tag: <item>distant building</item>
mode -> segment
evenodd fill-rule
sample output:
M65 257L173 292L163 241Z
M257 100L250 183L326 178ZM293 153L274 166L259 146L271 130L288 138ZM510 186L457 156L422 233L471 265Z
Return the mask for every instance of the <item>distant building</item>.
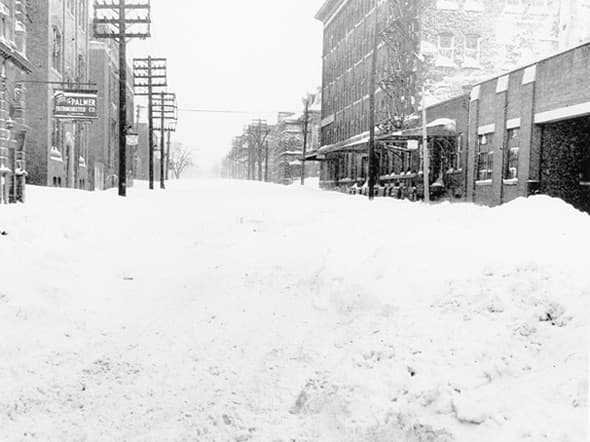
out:
M119 55L117 43L113 40L104 40L100 41L92 40L90 44L90 81L97 84L98 96L98 119L89 126L89 138L90 142L88 163L89 177L89 190L102 190L116 186L118 182L119 146ZM127 124L133 127L134 115L133 76L129 64L127 70ZM127 164L129 169L133 169L133 163L135 147L127 146Z
M322 182L323 187L349 186L366 180L369 120L369 91L376 13L379 21L379 44L377 63L376 123L381 134L405 128L416 123L415 114L419 107L424 86L429 104L462 94L464 86L475 84L499 72L506 72L523 62L557 50L560 38L561 2L556 0L428 0L421 2L398 0L379 2L379 11L375 7L377 0L326 0L316 16L324 25L321 134ZM418 173L419 164L395 165L404 161L399 154L386 160L390 166ZM408 186L415 186L420 178L416 175L416 182L407 182ZM393 170L382 170L384 176L392 174Z
M31 64L28 58L27 49L29 37L27 3L23 1L9 0L3 0L0 4L0 20L1 24L0 49L1 65L0 76L3 98L0 102L0 203L18 202L24 200L24 188L26 173L25 155L24 148L25 136L30 134L25 124L25 94L28 84L21 82L28 79L27 75L31 70Z
M28 53L34 69L29 79L35 82L28 85L27 114L26 123L31 128L26 143L29 179L32 184L86 189L90 187L88 169L89 150L88 133L91 122L73 119L56 119L53 112L55 92L61 90L82 88L89 79L89 0L48 0L29 2L29 15L33 24L29 36Z
M303 111L299 114L285 113L279 114L277 125L277 134L278 140L273 160L273 167L275 171L275 181L281 183L290 183L301 178L301 174L304 139L304 123L305 119ZM306 158L310 156L319 148L320 108L321 99L318 95L317 99L310 108L308 113L307 142ZM319 165L314 161L306 161L306 177L317 176L319 172Z
M134 178L141 180L149 180L149 126L147 122L143 122L135 125L139 138L139 142L133 154L132 164L134 165ZM156 130L153 136L154 149L153 170L154 182L159 182L160 178L160 132ZM166 139L166 149L167 147L167 137Z

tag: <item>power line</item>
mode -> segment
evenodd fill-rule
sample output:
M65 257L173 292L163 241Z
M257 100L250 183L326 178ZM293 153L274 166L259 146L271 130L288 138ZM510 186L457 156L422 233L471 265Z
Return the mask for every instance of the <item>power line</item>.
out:
M205 109L183 108L178 108L178 111L182 112L203 113L213 113L236 114L258 115L261 114L276 114L284 112L287 113L296 113L299 111L281 111L273 110L267 111L259 110L255 111L243 110L218 109Z

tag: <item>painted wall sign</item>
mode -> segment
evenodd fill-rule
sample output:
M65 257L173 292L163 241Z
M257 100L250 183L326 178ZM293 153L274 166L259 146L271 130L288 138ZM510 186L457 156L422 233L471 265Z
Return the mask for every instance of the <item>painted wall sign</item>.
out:
M71 91L57 90L54 95L54 114L55 118L79 120L92 119L98 118L97 109L97 93L93 91L89 92L85 91Z

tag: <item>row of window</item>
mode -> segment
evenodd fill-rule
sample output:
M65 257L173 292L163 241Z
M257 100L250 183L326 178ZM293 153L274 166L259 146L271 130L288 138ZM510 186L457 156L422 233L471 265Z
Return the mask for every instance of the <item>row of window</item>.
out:
M406 151L386 149L380 149L378 155L379 174L382 176L393 175L416 174L423 170L423 157L421 148L415 151ZM452 146L440 144L430 151L432 169L431 176L434 180L441 174L462 170L463 164L463 151L461 138L459 138L458 143ZM340 180L349 179L354 181L360 178L366 178L366 157L355 153L345 153L330 160L328 166L325 179L329 176Z
M337 43L343 40L346 36L357 24L361 22L366 15L373 9L376 3L376 0L358 0L348 2L344 8L327 26L324 33L324 50L327 52L331 50Z
M492 180L494 166L495 138L492 132L487 134L482 134L478 136L477 151L477 166L476 179L479 181L488 181ZM520 128L508 129L506 147L504 150L504 158L502 175L503 179L510 180L518 179L519 166L520 136Z

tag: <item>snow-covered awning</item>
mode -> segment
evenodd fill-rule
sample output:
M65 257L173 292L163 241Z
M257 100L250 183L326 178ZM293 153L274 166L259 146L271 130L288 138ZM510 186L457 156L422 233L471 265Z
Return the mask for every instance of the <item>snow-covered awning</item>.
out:
M439 137L453 137L457 136L456 124L456 120L445 118L439 118L427 124L427 136L432 138ZM423 135L423 127L419 126L417 127L396 132L379 137L379 141L391 141L405 139L421 138Z

